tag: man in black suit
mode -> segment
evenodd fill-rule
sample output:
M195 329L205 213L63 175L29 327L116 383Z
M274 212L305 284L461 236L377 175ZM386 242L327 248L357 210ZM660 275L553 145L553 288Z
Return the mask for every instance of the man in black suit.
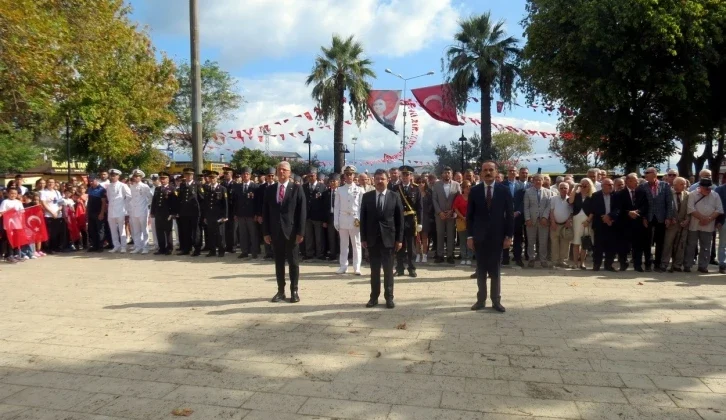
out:
M481 175L483 182L472 188L469 197L466 219L467 223L467 246L475 251L477 266L477 280L478 290L476 303L470 308L474 310L484 309L487 296L487 274L491 279L491 296L493 308L500 312L505 312L505 308L501 304L500 288L501 288L500 270L502 249L510 247L514 230L513 207L513 198L508 188L499 183L495 183L495 178L497 174L496 164L490 160L482 164Z
M263 231L262 227L263 221L262 213L263 213L264 196L267 189L275 183L276 169L271 167L270 167L264 176L264 182L259 185L255 202L257 218L261 242L264 242L262 235L263 235ZM265 252L264 259L267 260L273 259L272 245L265 243L264 246Z
M272 298L272 302L278 302L285 299L285 263L289 263L291 296L290 302L295 303L300 301L298 291L299 269L299 244L303 241L306 219L306 206L304 193L302 187L296 184L290 179L291 171L290 164L284 161L277 165L278 182L268 187L265 193L262 213L263 223L263 231L265 243L272 245L275 262L275 268L278 287L278 293Z
M175 188L169 184L169 174L165 172L160 172L159 177L161 185L155 189L150 209L150 217L155 219L155 226L159 242L158 246L159 250L153 254L157 255L172 255L173 247L172 235L173 225L173 216L177 213L176 193Z
M194 168L183 168L183 174L184 180L178 190L178 205L176 218L179 230L180 255L186 255L199 256L202 248L200 228L200 202L199 183L194 180Z
M228 196L226 188L217 182L218 172L214 171L208 171L208 178L211 182L200 189L203 199L203 203L204 215L207 227L207 246L210 250L206 257L213 257L215 256L224 257L226 251L225 236L225 228L228 217Z
M618 238L617 225L621 205L618 200L620 195L613 194L614 186L613 180L609 178L604 178L601 183L601 190L593 194L591 199L592 219L592 225L594 232L593 265L593 271L599 271L603 262L603 253L605 258L604 267L607 271L615 272L616 270L613 266L614 258L618 248L617 236Z
M327 189L324 183L317 180L317 171L312 169L308 175L308 181L303 186L307 207L307 215L305 241L305 257L302 259L312 259L316 257L320 260L324 260L323 223L327 222L326 205L323 199L323 195Z
M646 234L641 215L648 215L648 201L643 191L638 188L638 176L634 173L626 175L625 182L625 188L617 193L619 207L620 205L619 218L617 225L619 233L618 238L618 258L620 265L620 271L625 271L628 267L627 258L632 249L633 262L635 270L643 272L642 262L641 235Z
M235 246L236 242L235 239L237 227L236 219L233 218L225 223L225 229L224 233L225 239L225 249L227 253L235 253ZM234 172L231 167L223 167L223 178L220 183L226 190L228 195L231 195L233 188L236 184L233 176ZM231 218L234 214L234 201L230 199L227 200L228 208L227 213Z
M380 273L382 267L384 274L384 297L386 301L386 307L390 309L395 307L393 292L394 282L393 273L394 253L399 251L402 247L404 228L403 206L399 195L387 188L388 184L388 175L385 170L379 169L374 174L375 190L363 194L360 217L361 221L361 245L369 251L371 271L371 295L366 307L370 308L377 305L381 287Z
M256 259L260 250L258 226L256 215L256 196L258 188L257 184L251 181L251 168L246 167L242 169L242 174L241 182L232 184L231 199L233 203L234 214L234 218L237 223L241 252L238 258L247 258L251 252L253 259Z
M333 261L338 261L340 248L339 243L340 237L334 226L335 196L340 178L340 174L332 174L328 179L328 187L321 198L325 205L326 218L323 226L326 230L327 238L328 260Z

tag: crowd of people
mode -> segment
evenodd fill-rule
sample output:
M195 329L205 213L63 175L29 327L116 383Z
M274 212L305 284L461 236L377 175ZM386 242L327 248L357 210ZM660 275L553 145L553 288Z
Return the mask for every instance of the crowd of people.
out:
M723 239L726 184L716 188L708 170L701 171L699 181L693 184L671 169L659 180L656 168L647 168L642 179L635 173L613 178L604 170L592 169L578 183L570 174L551 179L547 174L530 174L528 168L509 167L506 173L496 173L496 182L507 188L512 198L514 227L511 247L502 250L501 265L587 270L588 253L594 270L625 271L631 266L637 271L708 272L709 263L718 262L719 272L726 273L726 240L715 241L718 232ZM198 176L188 167L178 176L162 172L148 177L137 169L126 177L115 168L89 177L88 183L40 178L32 189L25 186L21 174L7 183L0 206L0 216L5 211L39 205L43 210L49 240L13 250L1 232L3 261L15 263L59 252L77 251L169 255L176 249L178 255L218 257L236 253L239 259L274 259L273 245L265 242L263 229L264 195L279 179L275 167L257 175L249 168L224 168L221 174L207 170ZM467 209L472 188L481 183L480 174L472 170L456 172L446 166L438 176L433 173L414 173L414 169L406 165L387 170L387 189L399 195L404 209L404 235L401 249L395 254L395 275L416 277L416 267L428 263L470 266L475 258L467 242ZM302 261L338 261L338 274L361 274L361 264L370 260L369 252L361 246L360 216L363 193L375 190L372 177L348 164L342 174L322 175L313 170L303 178L290 174L290 182L301 186L306 215L299 254Z

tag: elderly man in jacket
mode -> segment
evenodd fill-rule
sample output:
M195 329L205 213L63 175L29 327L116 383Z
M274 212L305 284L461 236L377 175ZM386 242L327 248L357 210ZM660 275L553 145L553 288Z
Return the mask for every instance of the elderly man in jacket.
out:
M542 267L548 267L547 254L548 256L549 235L550 201L552 194L551 190L543 187L543 178L541 174L534 174L532 182L533 184L531 188L527 189L524 195L524 214L527 236L529 240L528 245L528 253L530 256L529 267L531 268L535 266L537 259L541 263Z

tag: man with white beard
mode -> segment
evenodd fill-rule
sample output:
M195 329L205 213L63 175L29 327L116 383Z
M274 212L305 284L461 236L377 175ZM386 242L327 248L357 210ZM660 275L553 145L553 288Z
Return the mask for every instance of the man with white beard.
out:
M106 187L108 204L108 219L113 247L109 252L114 253L118 252L125 253L127 241L125 226L125 217L127 214L126 201L131 198L131 193L128 186L119 181L121 171L114 169L109 170L110 182Z
M131 178L129 187L131 194L128 204L128 209L131 232L132 237L135 248L130 253L134 254L139 253L144 254L148 253L147 247L149 238L148 225L149 207L151 203L153 195L149 186L141 180L146 176L142 171L137 169L133 171Z
M337 274L346 274L348 267L348 249L350 243L352 243L353 249L353 266L355 275L361 275L361 245L360 222L360 210L361 202L364 190L353 182L356 169L353 165L349 165L344 168L344 184L338 188L335 196L334 215L334 226L340 235L340 253L339 255L340 267Z

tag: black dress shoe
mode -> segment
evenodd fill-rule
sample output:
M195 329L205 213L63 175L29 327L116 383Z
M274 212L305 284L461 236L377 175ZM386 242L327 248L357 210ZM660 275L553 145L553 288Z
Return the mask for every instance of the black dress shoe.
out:
M660 273L664 271L660 266L655 266L657 267L654 267L653 271Z
M682 272L683 270L682 268L674 267L670 270L673 272Z
M600 271L600 267L593 267L592 270L596 272L599 272Z
M472 304L471 310L474 311L480 310L485 308L485 302L481 302L477 301L473 306Z
M706 274L709 273L708 269L706 268L698 268L698 272Z
M449 264L455 264L455 259L452 257L448 258L447 258L446 262Z
M176 255L182 256L191 254L187 251L178 251Z
M236 258L241 259L248 258L248 254L241 254Z
M641 267L637 267L636 266L635 271L642 273L646 271Z
M608 267L606 267L605 270L611 272L617 272L617 271L614 267L610 266Z
M627 264L623 265L621 263L619 270L620 271L626 271L628 267L628 265Z
M524 264L522 260L517 260L516 259L515 264L521 268L524 268Z
M395 308L395 304L393 300L391 299L386 301L386 308L391 309Z
M216 256L216 252L212 250L211 252L210 250L206 256L207 257L214 257Z
M409 270L409 277L416 278L417 276L417 274L415 270Z
M170 250L169 250L165 252L164 253L165 256L169 256L173 255L173 252Z
M283 292L278 292L271 300L271 302L278 302L282 301L286 299L285 293Z
M477 274L476 272L470 275L471 280L472 279L476 279L478 275Z
M197 257L201 255L201 252L198 250L194 251L191 255L193 257Z
M440 257L436 257L434 260L435 263L438 264L443 263L444 261L444 259Z
M297 291L292 291L291 294L290 303L296 303L300 301L300 299Z
M366 308L370 308L374 307L378 305L378 300L376 300L372 299L368 301L366 305Z
M497 301L494 301L492 307L497 311L503 313L505 312L505 309L501 304L499 300L495 300Z
M218 253L218 257L224 257L225 255L225 251L221 251Z
M651 272L652 270L650 266L646 266L645 271L646 272Z
M691 273L691 269L689 268L685 268L684 267L683 272L687 273Z

